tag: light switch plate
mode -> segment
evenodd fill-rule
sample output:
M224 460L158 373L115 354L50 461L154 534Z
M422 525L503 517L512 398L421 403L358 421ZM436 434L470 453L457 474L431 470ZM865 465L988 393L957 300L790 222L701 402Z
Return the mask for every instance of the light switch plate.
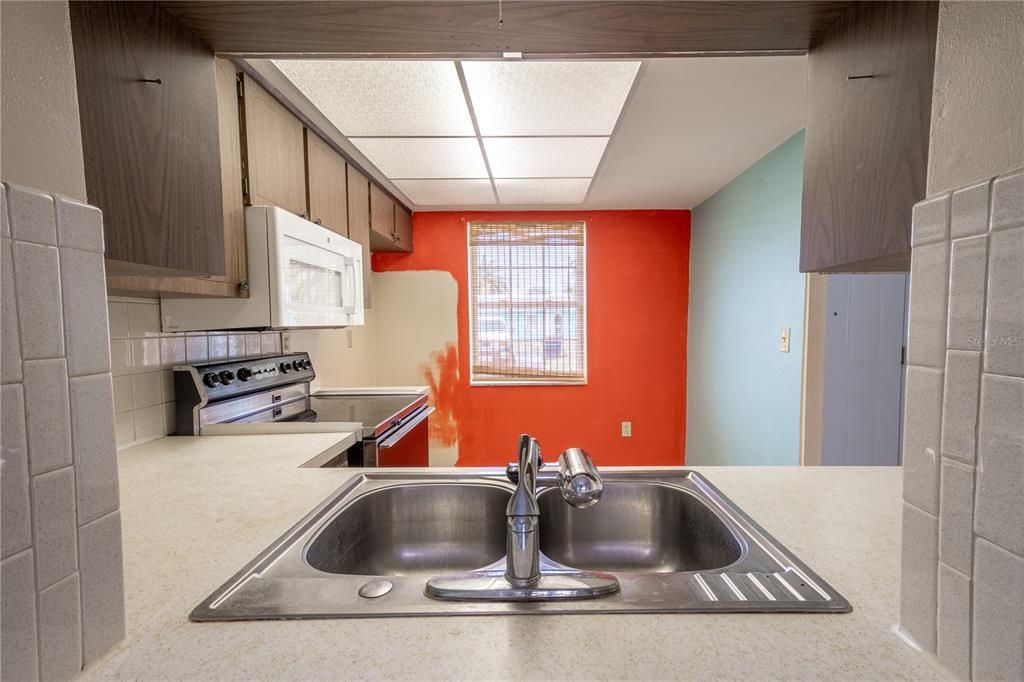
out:
M621 433L622 437L627 438L632 437L632 423L629 421L623 421L621 424Z
M791 327L783 327L782 329L780 341L780 351L786 353L790 352L790 345Z

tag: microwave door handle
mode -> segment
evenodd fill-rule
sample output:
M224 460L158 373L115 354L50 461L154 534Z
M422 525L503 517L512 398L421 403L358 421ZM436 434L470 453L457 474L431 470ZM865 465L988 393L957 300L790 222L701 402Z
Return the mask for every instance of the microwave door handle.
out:
M353 257L353 275L355 283L354 289L356 294L352 303L350 313L354 315L363 304L364 298L364 281L362 267L365 266L361 261L356 261ZM361 267L357 269L354 265L358 262Z
M352 285L351 290L353 293L353 299L348 301L343 301L343 309L344 313L352 315L356 313L356 302L358 299L357 295L360 284L359 280L356 276L355 259L348 256L343 256L343 267L348 276L352 278ZM345 288L343 283L343 293Z

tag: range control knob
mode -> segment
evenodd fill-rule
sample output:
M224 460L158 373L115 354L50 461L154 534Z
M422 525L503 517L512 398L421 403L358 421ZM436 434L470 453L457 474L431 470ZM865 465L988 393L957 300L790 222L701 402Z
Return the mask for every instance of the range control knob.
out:
M253 376L253 372L250 368L246 367L241 367L237 372L237 377L239 380L244 382L249 380Z
M208 387L212 388L219 384L221 380L220 376L216 373L211 372L204 375L203 378L203 383Z
M286 362L281 362L279 366L281 372L284 373L288 373L292 368L290 363Z
M219 377L222 384L225 385L231 384L235 378L234 373L228 370L224 370L219 373Z
M299 359L293 362L293 367L296 371L300 371L306 369L306 364L304 360Z

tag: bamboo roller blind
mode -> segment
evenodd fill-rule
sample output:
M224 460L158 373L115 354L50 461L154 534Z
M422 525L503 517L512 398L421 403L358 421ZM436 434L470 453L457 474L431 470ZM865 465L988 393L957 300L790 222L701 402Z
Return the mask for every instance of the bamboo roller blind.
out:
M472 383L584 383L586 378L585 279L585 224L581 222L555 223L504 223L474 222L469 224L470 308Z

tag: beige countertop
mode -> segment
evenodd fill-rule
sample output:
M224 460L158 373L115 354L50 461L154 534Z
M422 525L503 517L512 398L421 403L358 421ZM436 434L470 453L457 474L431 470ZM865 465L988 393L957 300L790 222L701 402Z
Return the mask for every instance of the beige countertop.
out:
M890 679L936 679L945 674L891 633L897 619L901 474L898 468L701 467L696 469L854 604L852 614L705 614L508 616L190 623L187 615L202 600L358 470L297 468L327 450L348 446L352 434L307 434L164 438L119 452L128 638L82 674L85 679L209 679L493 678Z

